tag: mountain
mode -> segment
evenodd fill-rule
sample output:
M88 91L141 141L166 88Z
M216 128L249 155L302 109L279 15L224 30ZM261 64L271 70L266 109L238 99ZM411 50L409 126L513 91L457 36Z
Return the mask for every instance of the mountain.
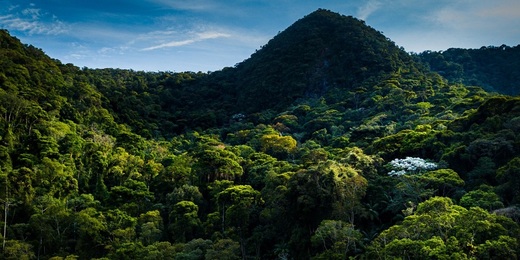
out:
M490 46L477 49L471 49L451 48L445 51L434 52L428 51L414 55L417 60L423 63L432 70L437 72L451 82L456 82L468 85L480 86L489 91L512 95L518 95L520 92L520 86L518 83L520 80L520 45L513 47L503 45L498 47Z
M43 50L24 44L0 29L0 191L2 259L341 259L425 258L454 259L516 259L520 252L520 194L520 98L488 93L482 89L447 80L405 52L380 33L355 18L320 9L298 20L241 63L212 73L145 72L132 70L79 68L48 57Z
M396 71L400 68L409 69L413 66L412 58L383 35L361 21L350 16L345 16L325 10L320 9L304 17L276 36L248 59L237 65L235 69L239 94L239 106L257 110L269 107L279 108L289 105L296 100L304 98L315 98L325 96L333 89L350 90L376 82ZM267 97L262 99L264 103L257 103L257 97Z
M106 106L116 114L116 120L132 125L139 125L136 130L153 128L162 135L170 133L180 133L188 129L204 129L224 126L231 120L233 115L242 114L249 116L257 122L267 122L275 116L300 104L314 103L321 99L330 105L336 104L344 109L365 109L366 114L377 113L375 107L394 110L393 95L400 95L408 103L417 100L425 101L444 85L443 79L420 66L409 55L380 33L355 18L320 9L304 17L280 33L250 57L234 67L208 74L192 73L183 73L168 75L164 73L129 73L125 71L110 71L90 70L84 72L93 78L91 83L111 100ZM149 103L150 98L161 107L159 114L157 109L146 109L140 102ZM126 84L125 88L118 87L117 82L125 82L139 77L138 82ZM140 133L146 136L154 135L150 133ZM115 104L115 98L120 100Z
M299 20L276 36L250 57L232 68L228 68L206 75L200 75L199 80L191 80L188 87L184 82L182 86L172 85L172 81L157 83L164 85L166 91L171 93L157 95L163 100L159 103L169 104L169 107L162 107L164 111L185 111L169 121L178 122L175 132L189 128L222 126L228 122L233 115L240 114L256 117L256 122L267 122L278 114L303 104L315 103L321 99L331 106L335 104L343 109L365 109L366 115L372 115L384 111L392 111L405 108L404 104L397 105L396 101L412 104L419 101L429 101L441 97L440 93L449 92L444 81L438 74L432 73L414 61L412 57L379 32L357 19L326 10L320 9ZM200 101L197 103L188 103L177 97L190 96ZM136 106L129 106L124 109L134 110Z

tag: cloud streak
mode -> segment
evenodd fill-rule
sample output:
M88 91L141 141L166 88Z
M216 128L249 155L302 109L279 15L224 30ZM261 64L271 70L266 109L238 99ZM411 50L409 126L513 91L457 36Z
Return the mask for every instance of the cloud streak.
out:
M519 26L514 24L520 16L520 2L513 0L503 0L505 1L475 3L469 2L461 2L457 5L449 5L434 12L430 18L432 21L448 28L463 30L480 30L492 27L502 27Z
M370 15L379 9L382 5L382 3L378 1L372 0L369 1L358 9L357 17L362 20L366 20Z
M10 30L16 30L28 33L29 35L33 34L56 35L64 33L68 31L68 25L58 19L54 16L43 12L40 9L32 7L24 9L19 12L14 12L19 6L12 6L7 10L11 13L0 15L0 27L7 28Z
M210 0L200 0L182 1L160 0L153 0L151 1L162 5L171 8L179 10L200 11L214 10L218 8L215 2Z
M210 39L222 38L226 38L231 36L230 35L225 33L215 32L200 32L202 33L198 33L193 37L189 39L183 40L172 41L165 43L141 49L143 51L150 51L165 48L177 47L187 45L198 42Z

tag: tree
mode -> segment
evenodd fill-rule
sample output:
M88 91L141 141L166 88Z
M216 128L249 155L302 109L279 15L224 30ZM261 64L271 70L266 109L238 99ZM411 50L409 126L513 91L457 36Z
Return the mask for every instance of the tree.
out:
M211 147L197 153L197 162L196 167L199 178L202 183L212 182L216 180L233 180L243 174L243 169L238 162L238 157L232 152L221 147Z
M389 196L390 200L387 209L394 213L401 212L406 215L420 202L434 195L438 186L442 187L444 185L442 178L443 175L447 175L458 181L462 181L454 171L448 170L441 170L441 175L437 176L438 175L431 171L437 168L437 164L425 160L417 157L407 157L404 159L393 159L386 167L392 170L387 173L395 178L395 186ZM408 207L408 209L403 208Z
M427 183L427 187L431 188L436 190L437 195L442 196L448 196L453 195L457 188L461 188L465 183L455 171L451 169L437 169L439 170L429 171L424 173L417 176L423 182Z
M314 233L311 238L312 245L316 248L320 248L319 253L312 259L346 259L347 256L356 254L358 245L361 241L362 233L354 229L354 226L343 221L339 220L323 220Z
M175 188L172 192L167 194L166 197L168 204L172 206L181 201L189 201L193 202L198 205L201 205L203 202L203 196L201 192L199 191L199 187L186 184L179 187Z
M38 240L37 257L40 257L44 254L70 250L67 246L67 239L73 231L73 216L71 211L66 206L66 200L62 199L57 199L48 195L36 198L34 208L35 214L31 215L29 223L35 234Z
M117 206L135 216L145 212L149 209L151 202L154 198L154 194L149 190L144 182L131 179L129 179L124 182L122 186L115 186L110 189L110 195L112 206Z
M72 193L76 192L78 188L78 184L76 179L74 178L74 174L69 167L67 167L55 159L44 157L41 162L41 164L37 165L33 171L35 176L34 181L39 184L36 190L40 195L48 194L52 196L64 197Z
M213 243L211 240L206 240L201 238L197 238L190 241L184 244L179 244L181 245L178 251L173 255L173 259L204 259L208 249L210 249Z
M157 189L161 188L165 186L172 187L180 186L185 184L192 185L196 185L195 177L193 176L192 169L194 163L194 159L187 153L183 153L178 155L171 155L163 159L161 163L164 167L156 180L160 183L156 183Z
M520 202L520 190L517 188L520 187L520 157L515 157L506 164L498 169L496 174L496 178L500 185L497 188L497 190L507 202L511 203Z
M395 225L382 232L370 245L367 249L366 257L373 258L398 257L409 256L415 258L439 257L444 258L475 258L498 257L502 256L507 252L510 257L515 258L518 252L512 248L517 248L520 236L520 230L518 225L510 219L490 213L478 207L467 209L453 204L451 199L443 197L434 197L419 204L415 213L405 218L401 224Z
M490 211L504 207L504 204L500 201L500 197L493 191L493 187L486 185L481 185L478 189L470 191L463 195L459 203L462 206L468 209L472 207L479 207Z
M240 250L242 254L242 257L246 257L246 240L251 230L250 225L256 222L253 215L259 211L258 206L262 204L261 194L248 185L235 185L224 190L217 194L217 198L218 208L221 214L222 227L223 229L222 233L225 234L226 228L230 228L230 231L238 236L240 243Z
M192 240L200 232L201 228L201 222L198 216L198 212L199 208L194 202L190 201L180 201L174 205L169 217L170 221L169 229L173 238L177 242L184 242Z
M278 158L285 158L294 152L296 148L297 143L295 139L290 136L282 136L278 134L267 134L260 137L261 149L262 151L274 156Z
M32 245L28 243L23 241L13 240L9 240L5 242L5 247L3 251L3 255L4 259L9 260L26 260L35 259L36 257L33 250Z
M426 171L435 169L437 168L437 164L427 161L421 158L415 157L407 157L404 159L395 159L389 162L388 167L392 170L387 174L397 176L405 174L412 174L421 173Z
M144 246L150 245L160 240L162 236L163 228L163 223L162 218L158 210L152 210L154 211L149 211L140 215L138 222L139 223L140 239Z
M90 207L77 212L76 219L78 226L78 238L77 247L80 253L80 256L85 258L100 257L106 255L105 247L109 242L105 240L108 233L107 221L104 214L94 208Z
M212 260L236 260L240 259L239 254L240 256L240 244L232 239L220 239L215 241L211 247L207 251L205 255L205 259Z

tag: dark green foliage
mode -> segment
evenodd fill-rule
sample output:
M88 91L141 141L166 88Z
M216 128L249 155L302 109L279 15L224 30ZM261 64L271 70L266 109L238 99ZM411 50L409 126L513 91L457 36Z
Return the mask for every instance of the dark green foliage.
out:
M520 45L512 47L503 45L498 47L490 46L477 49L467 49L451 48L445 51L439 52L428 51L414 55L417 60L426 64L431 70L439 72L442 76L451 81L471 85L480 86L487 90L512 95L516 95L520 93L520 88L518 83L520 79L520 75L519 71L520 65Z
M4 30L0 30L0 160L1 258L12 259L343 259L349 257L401 257L406 251L409 257L436 258L514 258L519 255L518 212L520 103L518 98L491 95L479 88L449 83L438 74L429 71L380 33L356 19L320 9L299 20L247 59L234 67L211 73L174 72L149 72L115 69L83 69L51 59L37 48L23 44ZM392 159L409 157L422 157L439 165L438 169L390 177L385 167ZM454 62L452 77L464 77Z

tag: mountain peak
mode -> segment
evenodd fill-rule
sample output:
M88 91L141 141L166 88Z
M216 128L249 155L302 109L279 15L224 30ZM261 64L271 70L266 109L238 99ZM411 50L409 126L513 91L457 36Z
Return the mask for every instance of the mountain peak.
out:
M267 107L282 107L290 104L297 99L304 98L322 97L327 94L329 90L337 88L342 89L359 87L367 81L395 71L406 64L411 63L411 57L382 34L355 17L342 15L325 9L318 9L299 20L277 35L248 59L237 65L236 69L239 76L238 87L240 91L239 103L245 107L255 110ZM264 100L261 104L258 100Z

